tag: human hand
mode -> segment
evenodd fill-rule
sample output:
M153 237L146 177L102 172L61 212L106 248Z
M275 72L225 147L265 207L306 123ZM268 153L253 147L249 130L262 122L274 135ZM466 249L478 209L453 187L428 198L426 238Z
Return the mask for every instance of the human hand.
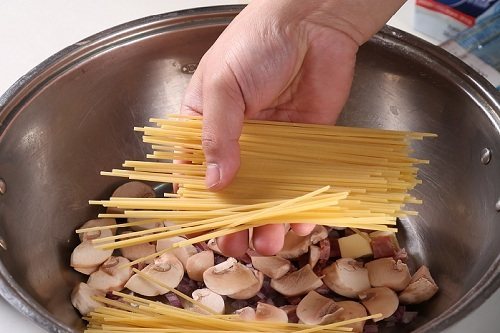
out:
M237 173L240 162L239 139L244 119L260 119L292 122L333 124L337 118L348 97L353 77L356 53L359 46L378 30L404 1L398 0L305 1L283 0L254 0L233 21L203 57L187 89L181 110L182 115L203 115L202 143L207 163L206 186L215 192L228 185ZM253 245L258 252L265 255L275 254L282 248L285 231L283 225L269 225L253 229ZM241 256L247 249L249 232L239 232L218 239L218 245L225 254L232 256ZM294 224L292 228L297 234L306 235L313 229L312 225ZM376 5L386 9L381 11Z

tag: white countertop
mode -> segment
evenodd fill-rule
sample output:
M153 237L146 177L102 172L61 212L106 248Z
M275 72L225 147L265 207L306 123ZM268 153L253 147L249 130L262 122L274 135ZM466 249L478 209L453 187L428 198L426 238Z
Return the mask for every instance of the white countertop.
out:
M117 0L47 0L43 1L31 0L0 1L0 95L4 93L15 81L35 66L56 52L78 41L103 30L128 21L142 17L181 9L222 4L238 4L246 1L228 0L151 0L145 1ZM477 310L445 332L450 333L473 332L478 333L493 333L499 331L497 322L500 305L500 290ZM0 332L33 333L41 333L45 332L0 299ZM389 23L403 30L415 33L412 27L413 17L414 1L410 0ZM417 33L416 34L432 42L430 38Z

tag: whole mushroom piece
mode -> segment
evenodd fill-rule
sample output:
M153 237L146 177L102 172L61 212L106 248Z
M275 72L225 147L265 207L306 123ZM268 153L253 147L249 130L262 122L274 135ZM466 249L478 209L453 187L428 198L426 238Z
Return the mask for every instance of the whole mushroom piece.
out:
M355 298L360 292L371 287L367 269L363 267L362 263L358 262L353 259L345 258L339 259L331 265L325 268L322 273L324 274L323 281L330 289L340 295L351 298Z
M389 317L394 314L397 309L399 304L399 300L397 295L394 291L389 288L385 287L369 288L358 295L361 302L372 316L379 313L383 316L372 320L376 322L384 319Z
M408 286L400 293L399 298L401 303L408 304L418 304L428 300L434 296L437 292L439 288L433 279L428 268L425 266L421 266L414 275L411 280Z

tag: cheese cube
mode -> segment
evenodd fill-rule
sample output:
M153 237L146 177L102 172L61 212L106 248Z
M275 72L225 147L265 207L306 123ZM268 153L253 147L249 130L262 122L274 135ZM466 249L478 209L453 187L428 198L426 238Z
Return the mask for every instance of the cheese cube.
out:
M346 237L339 238L338 241L342 258L353 258L353 259L366 256L371 256L373 254L369 239L367 234L363 233L366 236L364 237L358 234L354 234Z

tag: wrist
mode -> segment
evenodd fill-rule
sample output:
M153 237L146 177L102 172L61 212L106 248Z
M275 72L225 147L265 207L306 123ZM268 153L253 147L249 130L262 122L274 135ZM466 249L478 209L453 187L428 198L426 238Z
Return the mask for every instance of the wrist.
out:
M249 6L258 11L263 15L270 16L279 26L293 26L302 22L313 24L333 29L342 32L355 41L358 45L362 44L383 27L384 25L404 3L407 0L309 0L305 1L291 0L253 0Z

